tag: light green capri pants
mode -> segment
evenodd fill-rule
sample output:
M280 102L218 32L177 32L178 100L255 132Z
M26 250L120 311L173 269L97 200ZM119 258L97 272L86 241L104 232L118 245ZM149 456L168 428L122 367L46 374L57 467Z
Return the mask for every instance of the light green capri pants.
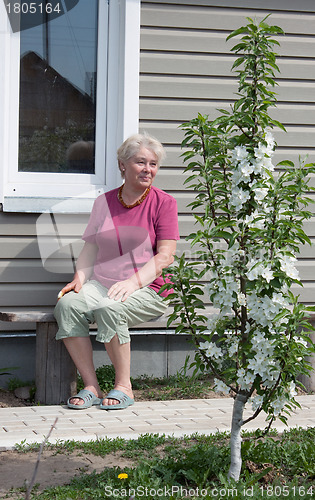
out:
M54 314L59 328L56 337L57 340L70 337L89 337L89 324L96 322L98 327L98 332L95 340L104 343L108 343L117 333L120 344L130 342L129 327L135 326L162 315L165 311L167 307L167 302L159 295L155 291L148 287L141 288L133 293L123 302L112 299L107 296L108 289L95 280L91 280L84 284L80 291L76 293L72 291L64 295L58 302L55 308Z

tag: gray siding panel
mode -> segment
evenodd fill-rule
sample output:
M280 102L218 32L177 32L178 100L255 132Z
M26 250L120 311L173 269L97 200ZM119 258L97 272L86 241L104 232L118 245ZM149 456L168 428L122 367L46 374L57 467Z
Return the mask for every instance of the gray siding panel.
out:
M225 41L229 32L245 24L247 16L262 18L271 13L270 22L283 28L286 34L277 38L281 44L277 49L279 54L278 63L281 72L277 77L278 107L271 111L272 116L286 126L287 133L278 130L274 131L278 146L273 163L288 159L298 164L299 159L309 155L308 161L315 161L314 151L315 141L315 81L315 5L313 0L303 0L297 5L291 0L255 0L199 0L195 1L151 0L142 2L142 17L140 73L140 129L157 136L166 146L167 158L156 179L157 186L168 191L177 198L180 217L180 230L182 239L178 244L178 252L187 251L193 259L193 253L185 237L195 229L194 220L187 205L194 195L185 187L180 145L184 135L179 125L200 113L207 114L212 120L218 115L217 108L228 108L235 98L237 83L235 75L230 71L235 57L229 52L235 41ZM304 285L302 290L296 290L305 302L315 302L315 286L314 245L301 247L298 266ZM306 231L315 243L315 217L305 224ZM311 178L311 185L315 186L315 179Z
M50 260L44 265L41 258L37 237L38 214L26 214L0 213L0 308L23 307L35 308L39 306L52 307L56 302L58 293L62 286L69 281L73 273L69 273L69 261L64 260L64 249L55 256L57 260ZM82 245L80 239L87 221L87 215L61 215L57 214L56 219L62 240L62 244L73 243L74 255L77 255ZM0 321L0 331L27 330L34 330L34 324L10 324ZM51 247L51 239L46 239L48 252ZM50 272L57 268L59 272Z
M181 75L208 76L211 71L211 77L226 75L233 76L230 72L235 57L225 54L211 55L197 54L167 53L163 54L159 53L148 53L144 52L141 59L141 70L143 74L150 74L154 63L155 70L161 75ZM281 67L281 72L276 78L280 82L285 79L296 78L297 71L300 80L312 81L315 77L315 68L313 62L306 59L299 59L291 57L289 58L280 58L278 62ZM311 48L314 56L314 46L315 42L313 39L306 44L311 44Z
M311 0L308 1L309 8L313 12L303 13L300 8L300 3L296 12L287 12L288 0L278 0L274 2L272 7L267 7L266 2L262 0L256 0L256 3L252 2L249 9L239 8L240 2L237 0L225 2L226 6L219 0L216 2L207 2L206 7L197 0L189 5L181 5L182 2L178 2L178 5L172 5L168 2L169 5L157 5L150 1L142 2L143 6L142 11L142 24L146 27L157 27L161 28L170 27L180 29L189 29L227 31L231 31L247 23L245 17L252 17L263 18L270 13L272 14L271 23L281 26L285 33L296 34L310 34L314 33L315 10ZM253 3L256 5L253 9Z
M194 219L187 205L193 198L193 193L185 188L180 145L184 135L179 126L182 122L190 120L199 112L215 118L218 108L228 108L235 98L236 78L230 71L234 58L229 51L234 42L225 42L228 33L246 23L246 16L263 17L271 12L270 22L280 25L287 34L278 38L282 44L278 49L280 56L278 62L281 72L277 77L278 107L272 111L273 117L284 123L287 128L287 134L277 131L276 136L279 146L275 156L275 163L287 159L297 162L299 156L310 155L309 161L314 161L315 129L315 4L313 0L300 0L297 6L294 0L206 0L149 0L142 2L141 13L140 103L140 129L156 135L166 145L167 159L156 179L156 185L177 197L180 217L181 240L178 244L178 253L186 250L193 259L193 252L184 237L195 230ZM71 275L67 271L66 263L59 254L57 264L62 272L57 274L45 269L41 260L36 234L37 215L0 213L0 307L52 307L55 303L57 293ZM304 283L303 290L296 290L305 302L315 302L315 284L314 245L301 248L299 265L300 275ZM64 243L79 239L87 222L87 216L67 216L61 215L57 222L63 234ZM33 325L9 325L0 322L0 330L32 329ZM315 217L304 226L315 243ZM77 242L74 246L75 255L80 251Z
M179 124L190 119L197 106L199 110L202 114L208 114L210 118L214 118L218 115L217 108L223 108L228 109L232 101L215 101L199 99L195 101L181 99L177 99L171 102L166 99L160 98L155 100L145 97L141 100L140 107L140 111L143 121L147 121L151 120L153 111L156 119L160 121L165 120L166 116L171 115L173 120ZM285 125L293 125L297 123L305 125L314 125L315 103L304 103L294 102L292 103L283 103L278 105L276 109L271 110L270 115L275 119L277 119Z

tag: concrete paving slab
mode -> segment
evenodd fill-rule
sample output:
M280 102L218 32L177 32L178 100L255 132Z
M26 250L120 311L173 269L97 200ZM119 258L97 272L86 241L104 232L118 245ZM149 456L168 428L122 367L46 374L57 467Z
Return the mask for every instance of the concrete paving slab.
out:
M123 410L102 411L97 407L75 411L69 409L65 406L42 406L11 408L0 408L0 450L11 449L18 443L24 442L28 444L41 442L50 430L58 416L58 422L50 437L50 442L73 440L87 441L108 438L121 437L127 439L135 439L145 433L172 435L179 437L190 435L196 433L210 435L218 431L229 431L231 423L233 402L232 398L217 398L204 400L185 400L136 402L133 406ZM289 427L315 427L315 395L296 397L300 405L288 419ZM266 427L265 415L261 414L243 427L248 430ZM278 421L272 426L280 432L287 428L283 423ZM250 404L245 411L245 419L252 414Z

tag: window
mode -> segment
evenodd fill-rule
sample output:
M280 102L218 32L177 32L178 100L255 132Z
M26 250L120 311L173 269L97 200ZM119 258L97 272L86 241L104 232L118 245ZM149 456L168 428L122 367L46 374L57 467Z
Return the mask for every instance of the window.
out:
M97 46L98 24L98 0L81 0L75 7L64 15L32 27L20 31L19 121L18 172L46 172L88 174L95 174L95 160L94 156L97 80ZM32 23L31 14L27 19ZM61 6L59 0L55 7Z
M119 174L116 164L116 149L125 138L138 130L140 0L78 0L72 8L66 8L71 3L65 0L55 1L53 5L60 5L64 14L31 27L28 23L35 24L30 14L21 19L24 24L20 31L13 33L3 4L0 4L0 35L4 43L0 44L0 54L5 68L0 77L0 94L3 120L0 124L0 149L2 153L0 171L3 181L2 203L4 211L23 211L40 212L58 206L69 212L89 212L96 195L117 185ZM49 4L45 2L24 2L29 6Z

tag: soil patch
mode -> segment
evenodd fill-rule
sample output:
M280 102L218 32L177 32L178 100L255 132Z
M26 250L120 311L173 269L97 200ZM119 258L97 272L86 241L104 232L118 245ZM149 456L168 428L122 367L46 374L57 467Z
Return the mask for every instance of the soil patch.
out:
M100 473L106 468L118 467L123 471L125 467L132 467L133 461L122 457L117 453L108 454L104 457L97 456L76 451L72 453L66 454L57 453L53 451L44 449L40 461L36 477L35 484L39 485L37 491L42 491L46 488L54 486L60 486L69 483L72 478L81 474L88 474L94 471ZM21 498L21 494L10 493L11 488L20 488L26 485L26 482L31 480L33 475L38 453L34 452L20 453L15 451L0 452L0 498L11 498L9 499Z
M0 408L15 407L31 406L33 403L28 402L17 397L11 392L3 389L0 389Z

